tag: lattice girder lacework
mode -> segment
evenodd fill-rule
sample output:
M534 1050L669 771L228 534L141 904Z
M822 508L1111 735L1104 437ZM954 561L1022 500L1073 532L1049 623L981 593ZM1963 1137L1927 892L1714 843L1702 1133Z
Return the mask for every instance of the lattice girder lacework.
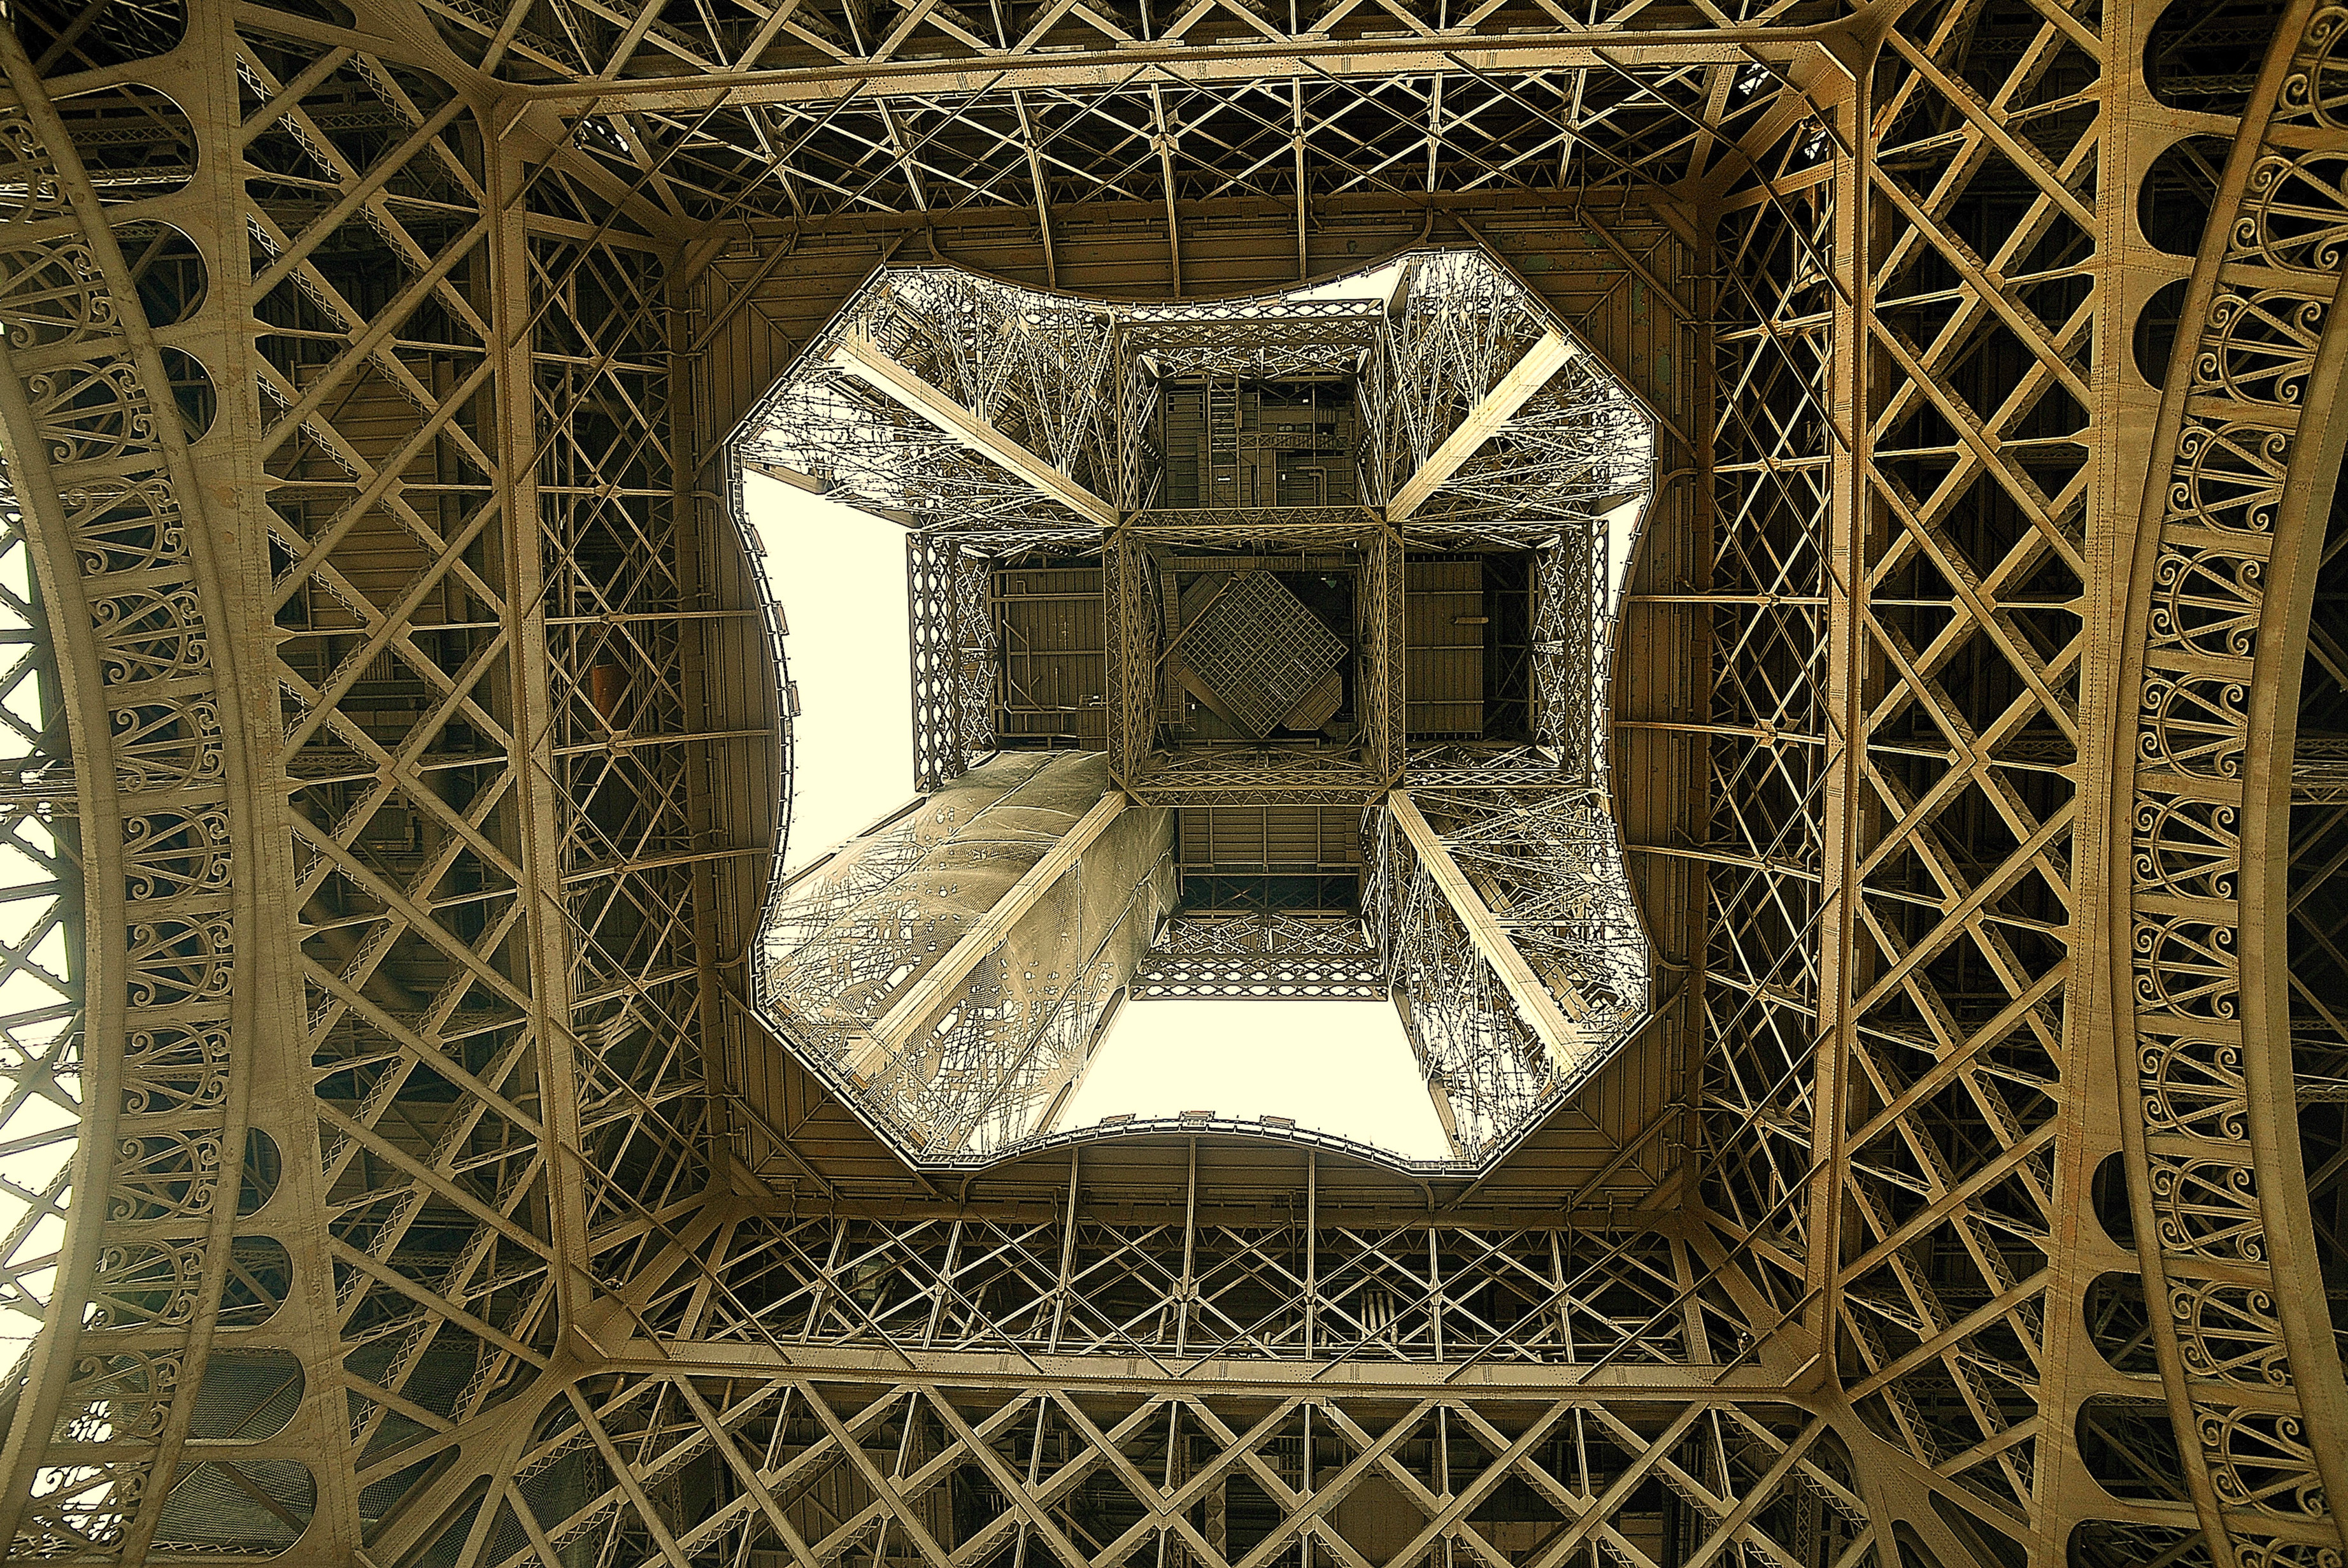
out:
M2080 191L2096 160L2095 58L2071 28L2016 8L1963 16L1955 6L1912 10L1888 36L1864 176L1879 228L1868 260L1879 370L1866 390L1873 511L1863 549L1861 813L1849 1105L1854 1259L1841 1271L1845 1324L1859 1356L1860 1408L1879 1431L2022 1525L2034 1493L2044 1291L2054 1223L2052 1190L2070 920L2069 858L2083 623L2078 614L2087 489L2085 351L2093 316L2094 215Z
M1204 997L1297 997L1386 999L1390 984L1382 960L1359 918L1246 913L1231 915L1207 912L1180 914L1169 921L1131 979L1133 999Z
M606 1278L663 1244L664 1230L707 1186L707 1104L700 1038L716 982L702 949L695 860L709 848L700 816L714 733L690 690L686 523L694 510L681 494L662 260L649 250L534 236L522 247L530 304L530 459L544 620L546 717L538 736L551 794L562 951L586 1245ZM538 166L509 210L601 210L551 164Z
M1651 953L1622 868L1620 834L1606 807L1603 785L1549 789L1482 781L1471 775L1413 791L1413 803L1441 838L1444 854L1543 991L1555 999L1560 1027L1544 1047L1507 1037L1529 1022L1540 1034L1540 1013L1527 1014L1520 995L1514 1009L1491 1013L1489 965L1468 961L1457 927L1427 894L1425 856L1405 857L1398 864L1416 867L1406 892L1391 873L1381 877L1380 891L1397 890L1385 931L1398 984L1411 983L1413 1038L1451 1092L1450 1110L1462 1142L1522 1128L1528 1111L1598 1069L1652 1014ZM1476 983L1462 989L1438 979L1448 965ZM1511 1100L1513 1110L1495 1119L1498 1105ZM1395 852L1393 841L1381 832L1382 853Z
M1345 657L1346 646L1270 572L1254 571L1237 573L1192 625L1183 649L1184 661L1245 721L1243 727L1259 738L1270 733Z
M902 1351L1010 1350L1034 1355L1137 1357L1172 1370L1203 1357L1247 1361L1311 1359L1454 1366L1462 1361L1555 1366L1632 1364L1684 1367L1707 1383L1736 1374L1753 1344L1724 1275L1703 1268L1684 1243L1654 1233L1436 1226L1242 1218L1108 1222L1080 1213L1072 1221L906 1221L744 1216L728 1221L705 1246L716 1274L678 1277L646 1301L644 1322L678 1337L773 1348L889 1344Z
M1554 993L1579 997L1592 1028L1600 1034L1633 1028L1652 1006L1649 945L1629 896L1619 834L1601 791L1534 793L1508 789L1466 786L1414 792L1423 812L1440 827L1455 863L1474 882L1505 930Z
M1038 14L1054 70L1030 58L1017 81L970 76L1001 55L969 55L973 33L931 36L942 7L904 18L878 64L887 83L870 95L839 95L833 73L856 23L816 44L826 15L813 5L793 12L781 36L788 52L816 50L748 79L729 98L684 79L647 80L604 108L582 147L623 181L657 166L659 200L691 221L734 214L802 219L841 213L1025 215L1110 201L1177 204L1239 199L1294 203L1437 191L1531 196L1581 183L1698 181L1779 110L1776 76L1704 23L1669 36L1683 65L1547 58L1529 70L1506 54L1585 46L1592 24L1516 5L1452 16L1440 36L1381 7L1349 7L1294 37L1265 16L1227 0L1160 19L1131 12L1127 27L1096 32L1108 7ZM1481 35L1499 46L1478 70L1462 70L1440 39ZM1351 50L1389 26L1373 76ZM1023 51L1039 41L1005 30L1000 48ZM1254 45L1249 54L1220 55L1217 45ZM1047 248L1043 273L1059 270Z
M1714 596L1708 941L1703 994L1707 1047L1703 1081L1703 1202L1708 1216L1752 1262L1747 1273L1775 1314L1790 1314L1805 1293L1822 944L1828 653L1826 531L1833 476L1845 437L1834 420L1829 389L1836 291L1827 264L1835 244L1834 186L1807 177L1823 157L1816 130L1790 127L1744 183L1759 206L1720 229L1721 329L1715 339L1715 535L1707 593Z
M994 709L999 659L994 621L987 602L994 561L953 534L914 531L907 534L911 671L914 711L915 788L926 793L956 777L994 747Z
M1482 1159L1531 1124L1541 1109L1600 1063L1626 1022L1610 1010L1595 1010L1572 973L1511 975L1508 954L1496 950L1472 923L1478 912L1464 911L1446 876L1466 880L1442 846L1417 843L1396 821L1397 806L1373 809L1365 822L1370 872L1364 891L1368 920L1404 1010L1405 1028L1457 1158ZM1527 1014L1546 997L1550 1017ZM1528 999L1519 982L1542 993Z
M274 611L320 1155L330 1206L324 1259L336 1279L354 1462L370 1492L369 1527L459 1423L542 1358L553 1330L552 1140L541 1088L547 1061L527 954L529 925L504 534L486 284L493 268L492 224L470 112L444 82L402 67L255 30L241 38L237 64L248 151L242 214L260 322L257 390L266 432L253 454L269 478L278 562Z
M1622 1408L1530 1394L1432 1397L1401 1390L1344 1403L1296 1394L1077 1392L1048 1383L987 1388L858 1377L716 1373L586 1378L541 1413L518 1467L452 1522L443 1545L464 1540L484 1563L515 1563L563 1545L634 1539L667 1553L779 1552L825 1563L860 1551L911 1554L942 1566L1036 1560L1075 1568L1169 1552L1210 1568L1305 1553L1358 1565L1450 1547L1498 1563L1525 1553L1568 1561L1592 1550L1633 1563L1696 1553L1790 1563L1860 1562L1876 1541L1840 1444L1822 1420L1787 1405L1717 1406L1665 1400Z

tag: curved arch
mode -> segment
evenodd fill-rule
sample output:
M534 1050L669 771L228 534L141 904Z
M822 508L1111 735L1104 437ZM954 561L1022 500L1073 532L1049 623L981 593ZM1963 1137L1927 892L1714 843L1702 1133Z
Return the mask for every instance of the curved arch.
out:
M99 198L13 33L0 38L25 187L46 197L25 251L63 258L77 287L29 365L17 346L0 347L0 421L58 648L59 678L72 737L84 871L84 1125L72 1190L110 1198L72 1206L45 1326L6 1442L5 1512L17 1538L138 1553L158 1520L173 1455L189 1430L192 1390L230 1275L236 1183L222 1171L225 1150L243 1147L243 1083L225 1046L239 1003L231 996L240 907L225 865L202 849L224 834L242 752L212 665L201 565L178 498L191 490L188 444L172 412L167 374ZM148 1339L158 1327L182 1336L170 1357L142 1343L146 1419L128 1440L106 1441L121 1333ZM214 1086L195 1096L172 1092L191 1075Z
M2161 1372L2196 1512L2221 1554L2247 1562L2290 1543L2338 1549L2343 1540L2322 1495L2342 1496L2345 1461L2334 1442L2348 1400L2330 1341L2291 1106L2287 886L2290 757L2322 529L2348 432L2332 389L2348 365L2348 330L2336 315L2342 256L2315 234L2322 188L2299 176L2298 160L2348 147L2348 129L2322 102L2323 81L2348 16L2305 3L2291 11L2260 78L2195 271L2182 318L2199 325L2195 350L2170 364L2132 576L2124 693L2135 693L2135 779L2114 844L2130 916L2113 934L2137 1094L2121 1129L2142 1181L2134 1195L2137 1225Z

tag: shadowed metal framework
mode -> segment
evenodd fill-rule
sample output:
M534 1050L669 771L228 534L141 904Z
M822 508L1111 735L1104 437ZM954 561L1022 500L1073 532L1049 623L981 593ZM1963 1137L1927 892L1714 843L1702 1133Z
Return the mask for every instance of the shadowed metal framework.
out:
M1188 1565L2338 1564L2348 1450L2343 965L2340 284L2348 255L2348 13L2324 4L1616 3L683 0L25 0L0 28L0 595L5 704L0 1306L36 1334L8 1374L5 1465L13 1560L143 1563ZM1611 661L1607 776L1656 976L1653 1018L1487 1165L1417 1173L1299 1130L1198 1123L1039 1141L955 1172L925 1169L777 1037L754 977L792 766L778 617L738 532L728 438L875 275L935 268L1066 298L1213 304L1440 252L1488 256L1653 413L1655 478ZM1553 771L1499 735L1443 735L1412 780L1406 798L1489 911L1541 896L1540 857L1478 831L1478 799L1530 814ZM1004 650L981 604L1077 589L976 573L951 550L915 555L916 579L970 612L921 657L941 690ZM1048 490L1092 456L987 425ZM965 711L932 756L967 762L984 735ZM1349 864L1314 820L1315 872Z
M1486 1160L1597 1068L1649 1014L1649 958L1610 811L1601 753L1610 625L1609 513L1647 491L1655 422L1532 295L1480 252L1420 253L1313 290L1196 305L1091 304L937 268L880 273L813 343L747 423L736 447L747 466L904 523L908 531L916 778L927 799L778 889L754 988L786 1041L926 1163L995 1159L1052 1127L1137 974L1176 959L1185 995L1328 995L1333 960L1358 992L1392 993L1456 1161Z

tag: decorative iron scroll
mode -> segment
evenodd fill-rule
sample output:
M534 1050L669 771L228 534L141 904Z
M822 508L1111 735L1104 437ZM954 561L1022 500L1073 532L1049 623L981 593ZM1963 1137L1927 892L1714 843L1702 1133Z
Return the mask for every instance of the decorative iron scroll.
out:
M2337 393L2312 377L2343 329L2336 321L2348 212L2338 173L2348 155L2346 8L2305 3L2293 10L2241 134L2188 296L2188 330L2172 363L2145 519L2157 532L2137 569L2133 810L2130 813L2127 993L2137 1116L2126 1129L2142 1161L2137 1244L2157 1326L2191 1498L2217 1559L2245 1565L2339 1563L2348 1550L2326 1483L2342 1467L2340 1439L2311 1412L2339 1408L2339 1371L2313 1276L2284 1270L2303 1247L2276 1244L2274 1230L2305 1222L2256 1152L2292 1135L2291 1082L2267 1067L2288 1050L2288 1032L2244 982L2245 949L2266 918L2242 905L2243 824L2270 778L2275 737L2253 731L2265 689L2300 653L2271 597L2270 562L2314 552L2323 519L2307 499L2333 478L2303 436L2315 406Z
M117 236L14 36L0 43L7 79L0 112L0 426L6 471L0 551L40 566L30 602L9 591L14 613L33 618L31 658L45 665L55 636L51 720L11 738L31 744L0 804L13 847L25 853L46 833L58 885L51 929L83 925L63 944L37 932L36 951L10 954L6 1115L80 1097L78 1157L46 1179L10 1174L32 1202L6 1236L6 1309L41 1321L40 1337L15 1368L11 1451L24 1456L8 1480L14 1553L91 1559L180 1549L280 1550L294 1532L207 1526L175 1501L198 1386L211 1374L200 1349L215 1327L265 1322L289 1284L282 1248L232 1241L222 1220L254 1197L230 1025L237 958L227 769L207 623L180 496L188 480L185 438ZM68 758L61 709L77 719Z

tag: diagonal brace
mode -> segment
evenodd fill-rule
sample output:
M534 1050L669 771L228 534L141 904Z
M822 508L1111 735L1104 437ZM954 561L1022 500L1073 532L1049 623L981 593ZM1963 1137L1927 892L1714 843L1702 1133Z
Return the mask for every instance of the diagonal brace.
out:
M1560 330L1552 328L1471 408L1462 421L1395 494L1387 508L1386 520L1391 525L1409 519L1506 422L1512 418L1553 374L1580 354L1579 347Z
M870 1074L879 1068L963 990L975 970L1012 933L1021 920L1068 873L1125 810L1128 798L1113 789L1066 833L1030 871L958 939L952 952L893 1001L868 1037L856 1042L847 1064L852 1071Z
M1531 1029L1560 1068L1578 1065L1588 1057L1588 1046L1578 1028L1567 1019L1555 996L1544 985L1422 813L1407 790L1395 790L1387 798L1395 822L1468 933L1475 947L1498 975L1526 1026Z
M834 363L841 369L908 407L960 444L1034 487L1046 498L1066 506L1099 527L1113 527L1117 521L1117 510L1032 452L1005 437L885 352L865 339L851 335L843 336L834 352Z

